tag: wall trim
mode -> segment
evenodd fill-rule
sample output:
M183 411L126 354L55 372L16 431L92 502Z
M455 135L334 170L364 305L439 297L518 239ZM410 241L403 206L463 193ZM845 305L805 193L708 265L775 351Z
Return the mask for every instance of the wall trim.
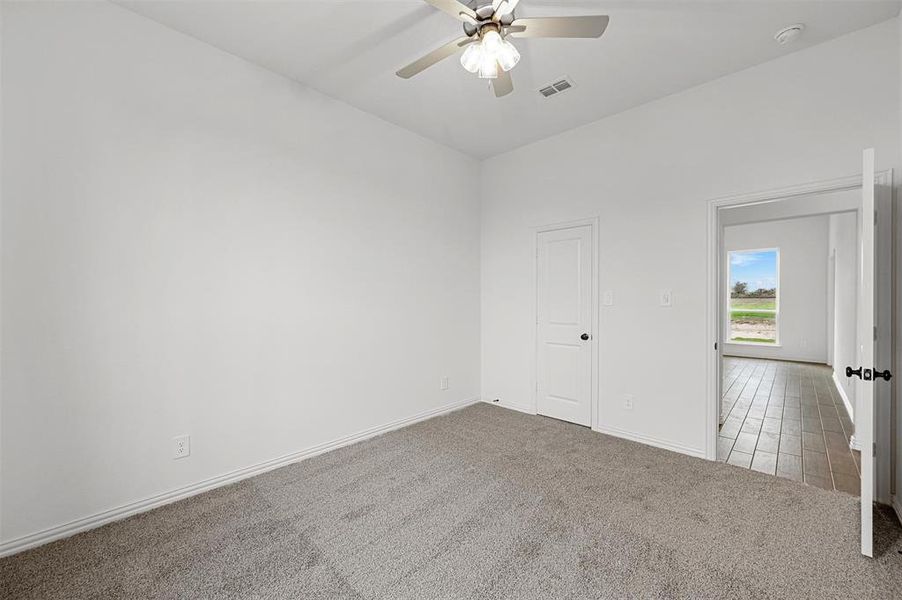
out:
M892 499L892 506L899 521L902 525L902 501L898 495L894 495Z
M600 425L592 428L593 432L604 434L654 447L687 455L702 459L706 458L705 450L694 448L680 444L608 426ZM483 401L496 406L536 416L538 414L528 406L517 404L501 402L496 403L488 400Z
M529 405L509 402L503 400L495 401L485 399L484 402L493 406L497 406L531 415L535 415L537 414L534 408Z
M801 357L792 355L775 357L776 356L757 356L753 354L742 354L740 350L727 350L725 349L722 356L726 357L743 358L770 360L786 362L794 362L823 365L827 364L822 357L817 358L811 357ZM728 343L724 343L725 348L730 347L735 345Z
M707 458L705 449L699 449L668 441L608 426L600 426L592 429L597 432L663 449L703 459Z
M832 378L834 385L840 396L846 409L847 415L851 418L854 424L854 408L851 403L851 402L842 386L837 373L835 369L832 374ZM854 441L854 434L852 438ZM859 450L861 448L854 448Z
M444 414L449 413L479 402L479 398L472 397L364 430L273 459L242 468L137 501L129 503L57 526L0 543L0 557L7 556L92 529L193 496L294 463L398 429Z

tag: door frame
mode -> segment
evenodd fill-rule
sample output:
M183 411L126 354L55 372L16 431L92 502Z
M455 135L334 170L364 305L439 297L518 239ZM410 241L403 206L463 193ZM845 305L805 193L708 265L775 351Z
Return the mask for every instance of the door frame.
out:
M599 380L598 352L600 335L599 326L599 305L598 301L600 253L600 245L598 241L600 219L598 216L531 227L531 288L533 293L532 334L531 395L530 412L534 415L538 414L538 353L539 349L538 328L538 253L539 249L538 240L540 233L562 230L585 226L590 228L591 249L589 253L592 263L589 270L591 274L590 291L591 338L589 343L590 359L590 398L591 414L590 423L592 431L599 428L599 404L598 400Z
M709 200L707 210L707 249L706 338L709 344L706 363L705 457L716 462L717 438L720 422L720 405L722 394L722 356L724 336L722 291L720 283L724 268L722 227L720 217L720 209L749 205L763 204L795 198L842 191L861 189L863 182L862 174L852 176L791 186L765 191L746 193ZM883 187L892 185L893 173L891 169L876 173L876 185ZM889 351L890 357L894 354L892 346ZM890 394L894 397L892 388Z

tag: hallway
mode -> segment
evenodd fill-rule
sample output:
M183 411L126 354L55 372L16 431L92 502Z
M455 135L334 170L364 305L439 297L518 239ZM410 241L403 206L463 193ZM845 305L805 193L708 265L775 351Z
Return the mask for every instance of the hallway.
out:
M826 489L842 491L856 496L860 494L859 452L850 450L849 439L853 432L853 424L831 378L832 369L825 365L810 364L748 358L724 357L722 414L726 416L719 432L717 454L718 460L729 464L791 479Z

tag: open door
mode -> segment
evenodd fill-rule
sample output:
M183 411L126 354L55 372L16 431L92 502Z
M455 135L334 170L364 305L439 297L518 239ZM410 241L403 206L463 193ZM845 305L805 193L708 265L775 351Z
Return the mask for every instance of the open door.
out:
M858 378L856 389L855 437L861 448L861 553L873 557L873 504L875 500L875 457L877 453L875 417L878 394L883 397L884 389L877 389L887 384L892 376L887 364L880 364L890 360L885 348L887 335L886 302L877 296L887 293L882 286L878 289L877 263L884 261L878 250L886 247L886 240L878 240L877 222L878 208L878 184L875 169L875 153L873 149L864 150L861 206L860 213L860 242L859 297L857 311L858 365L846 367L846 376ZM885 331L879 334L878 325Z
M875 296L874 291L876 242L875 235L876 195L875 150L869 149L864 151L861 207L860 212L860 236L859 301L857 311L858 366L856 370L847 366L847 376L855 376L859 378L856 388L855 436L861 448L861 553L873 557L873 507L875 483L874 454L874 396L873 371L875 355L874 333L875 321Z

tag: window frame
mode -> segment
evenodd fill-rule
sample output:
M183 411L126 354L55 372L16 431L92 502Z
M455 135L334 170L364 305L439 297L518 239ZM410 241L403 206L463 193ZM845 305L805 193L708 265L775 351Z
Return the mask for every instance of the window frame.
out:
M726 286L725 296L726 304L724 324L725 331L724 336L725 343L729 344L762 347L781 347L781 291L782 287L781 276L781 251L779 247L769 247L765 248L757 248L730 250L726 250L726 261L727 271L725 280ZM754 312L769 313L774 314L776 333L774 343L731 340L732 335L731 322L732 265L731 254L736 253L755 253L757 252L774 252L776 256L776 296L774 309L754 309Z

